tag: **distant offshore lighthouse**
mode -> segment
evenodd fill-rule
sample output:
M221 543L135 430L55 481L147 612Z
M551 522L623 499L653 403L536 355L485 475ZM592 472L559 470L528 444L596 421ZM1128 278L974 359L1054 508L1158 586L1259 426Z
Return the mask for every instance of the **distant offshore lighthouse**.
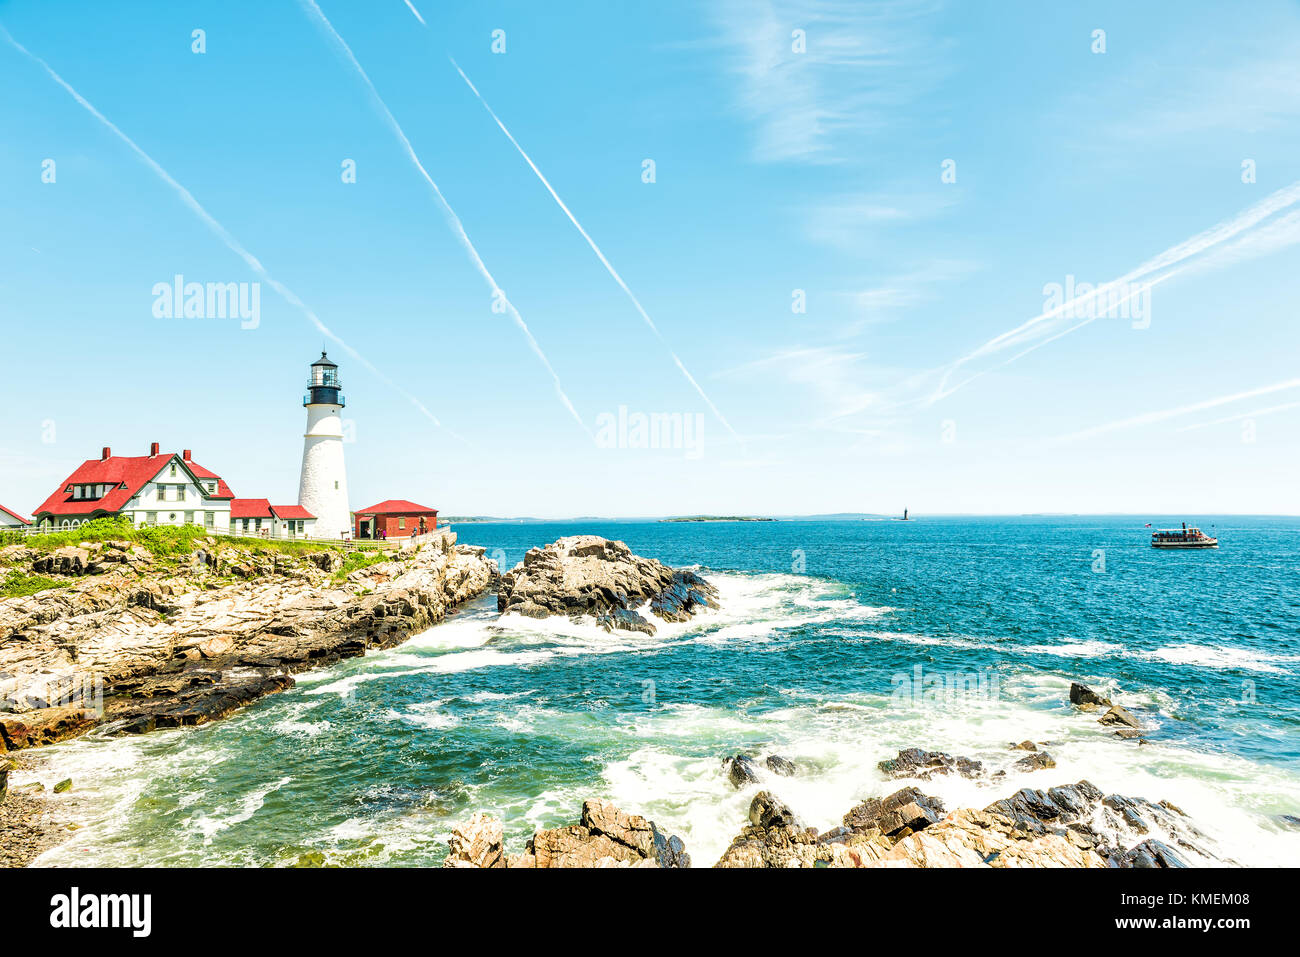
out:
M313 537L335 539L347 537L351 526L344 457L341 412L346 404L336 366L322 350L320 359L311 365L308 385L303 400L307 413L300 481L299 504L317 518Z

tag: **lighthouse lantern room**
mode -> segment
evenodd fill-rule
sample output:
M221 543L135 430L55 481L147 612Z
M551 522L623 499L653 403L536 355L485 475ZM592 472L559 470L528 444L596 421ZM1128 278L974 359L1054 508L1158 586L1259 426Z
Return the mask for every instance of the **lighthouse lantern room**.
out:
M349 510L343 448L343 433L341 415L345 402L337 366L323 351L319 360L312 364L303 403L307 410L307 425L305 434L300 483L299 505L317 517L314 537L329 538L346 538L351 532L351 514Z

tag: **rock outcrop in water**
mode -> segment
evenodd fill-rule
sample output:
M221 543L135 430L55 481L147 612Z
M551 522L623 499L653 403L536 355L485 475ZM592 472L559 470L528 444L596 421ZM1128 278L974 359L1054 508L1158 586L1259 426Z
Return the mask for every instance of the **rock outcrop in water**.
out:
M896 867L993 867L1158 868L1187 866L1189 861L1220 863L1206 847L1209 842L1174 804L1105 793L1086 780L1040 790L1025 788L982 809L963 808L947 811L941 800L913 786L861 802L844 814L841 824L823 833L801 821L795 810L770 790L757 791L749 805L748 821L714 866L721 868ZM684 867L691 862L680 839L664 836L652 822L599 801L586 801L578 826L537 831L522 855L508 855L503 848L501 822L480 813L453 829L447 867Z
M1117 795L1106 795L1087 781L1041 790L1024 789L983 809L961 808L946 814L941 801L910 786L880 799L869 799L845 814L842 825L822 833L800 824L791 809L767 791L759 792L751 803L748 823L720 858L717 867L1187 867L1181 853L1150 834L1156 831L1169 836L1185 855L1214 860L1199 842L1205 839L1173 805Z
M521 565L501 575L498 596L498 611L540 618L563 614L572 618L590 617L607 630L623 630L653 634L657 627L640 611L643 607L653 616L668 622L684 622L703 608L717 607L717 590L693 571L671 568L658 561L633 554L626 544L592 535L564 537L545 547L529 549Z
M122 733L201 724L222 717L266 694L293 686L293 673L398 644L413 633L441 620L450 609L486 590L497 571L482 549L456 545L449 535L442 547L430 543L413 552L395 553L342 576L343 554L332 550L304 554L252 549L214 538L203 539L190 556L165 562L127 543L97 543L32 557L32 550L10 546L0 558L71 578L67 585L0 601L0 751L49 744L103 723L105 730ZM102 712L89 709L98 683L102 682Z
M444 867L530 868L649 867L673 868L690 867L690 858L679 838L665 835L650 821L640 816L625 813L613 805L601 801L589 800L584 802L579 823L572 826L537 831L520 855L505 855L502 844L502 827L500 821L481 813L476 814L466 823L455 828L449 841L450 852Z
M975 777L984 769L981 761L963 757L955 757L944 752L934 752L916 748L909 748L900 751L896 757L879 763L879 769L894 778L916 778L922 780L927 780L936 775L955 774L965 777Z

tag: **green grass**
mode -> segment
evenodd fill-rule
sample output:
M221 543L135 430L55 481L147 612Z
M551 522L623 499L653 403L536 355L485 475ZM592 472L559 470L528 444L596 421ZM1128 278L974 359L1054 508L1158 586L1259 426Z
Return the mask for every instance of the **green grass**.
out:
M214 537L217 541L261 555L286 554L298 556L336 548L307 540L282 540L218 535L198 525L189 525L137 527L123 517L110 517L90 521L75 529L59 530L46 534L26 536L15 532L0 532L0 545L20 544L41 551L52 551L60 547L87 542L101 542L109 540L121 540L142 546L159 558L188 556L202 539Z
M72 582L68 579L60 579L44 575L31 574L11 569L0 581L0 598L25 597L47 589L67 587Z
M345 555L343 565L333 573L333 579L340 582L345 580L350 573L379 563L396 559L399 556L386 553L361 551L350 551Z

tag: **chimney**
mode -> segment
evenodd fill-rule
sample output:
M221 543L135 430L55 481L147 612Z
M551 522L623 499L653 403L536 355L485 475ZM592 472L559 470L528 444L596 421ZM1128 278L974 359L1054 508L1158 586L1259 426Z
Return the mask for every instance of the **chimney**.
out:
M106 460L111 457L111 448L106 446L102 448L101 460Z
M190 449L185 449L182 454L183 460L190 463L192 453Z
M159 455L159 442L152 442L150 448L150 456L153 457Z

